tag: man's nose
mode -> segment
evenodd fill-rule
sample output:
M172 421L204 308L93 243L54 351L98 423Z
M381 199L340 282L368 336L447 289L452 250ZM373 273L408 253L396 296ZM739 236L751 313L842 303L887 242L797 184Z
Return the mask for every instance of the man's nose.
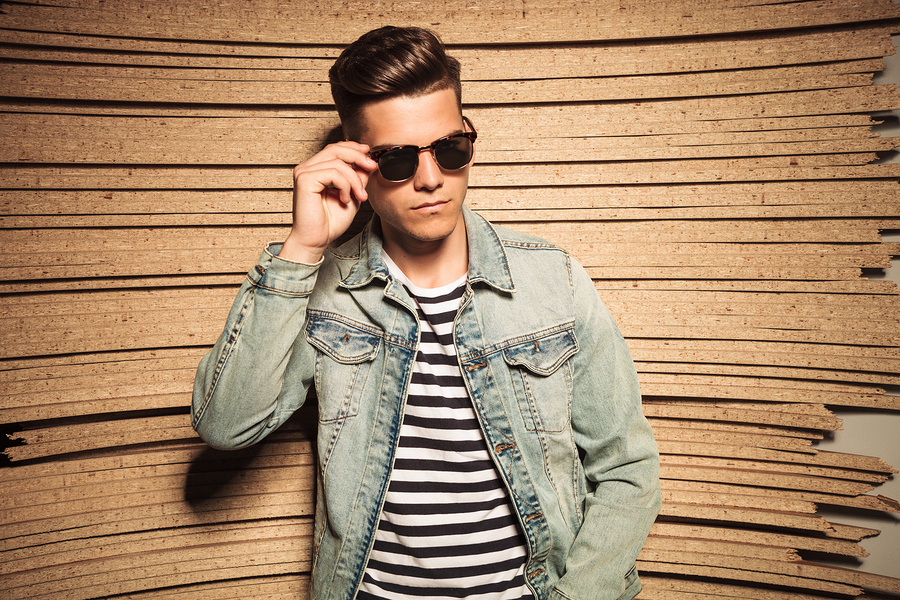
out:
M441 186L443 181L443 173L440 167L436 161L431 150L427 148L420 150L419 157L419 162L415 176L415 184L417 189L434 189Z

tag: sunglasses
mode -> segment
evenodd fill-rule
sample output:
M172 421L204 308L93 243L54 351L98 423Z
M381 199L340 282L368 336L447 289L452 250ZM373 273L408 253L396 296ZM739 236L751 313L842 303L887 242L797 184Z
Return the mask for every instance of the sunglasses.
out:
M472 160L477 133L468 117L462 117L472 131L453 134L441 138L426 146L420 147L412 145L395 146L378 150L368 153L369 157L377 162L379 171L382 177L388 181L395 182L401 182L411 178L416 173L419 162L419 155L422 151L429 150L436 162L442 169L452 171L462 169Z

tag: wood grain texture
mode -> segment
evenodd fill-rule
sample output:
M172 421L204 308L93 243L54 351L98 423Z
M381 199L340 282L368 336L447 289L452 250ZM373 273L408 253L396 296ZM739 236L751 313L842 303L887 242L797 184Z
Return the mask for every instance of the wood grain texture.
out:
M187 412L196 364L218 335L237 288L267 242L282 239L290 225L290 168L340 134L327 83L327 69L345 44L382 23L418 24L436 29L463 65L464 110L480 131L467 204L499 225L543 237L568 249L587 269L630 345L661 454L663 509L639 558L644 600L736 598L765 600L900 597L900 579L821 564L816 557L863 557L860 541L879 532L828 520L818 508L897 513L900 503L878 494L878 486L898 471L879 458L821 451L817 442L842 433L837 407L898 412L900 400L886 389L900 384L900 290L868 275L887 269L900 246L882 241L881 231L900 229L900 166L883 160L898 144L879 127L884 115L900 109L897 82L873 82L900 31L900 7L888 0L796 2L602 0L598 2L489 0L475 4L441 0L422 8L398 2L237 1L160 3L151 8L137 0L35 0L4 5L0 21L0 426L8 433L8 467L0 470L0 585L5 599L305 599L311 565L314 494L315 405L310 402L270 438L252 448L224 454L205 446L193 432Z

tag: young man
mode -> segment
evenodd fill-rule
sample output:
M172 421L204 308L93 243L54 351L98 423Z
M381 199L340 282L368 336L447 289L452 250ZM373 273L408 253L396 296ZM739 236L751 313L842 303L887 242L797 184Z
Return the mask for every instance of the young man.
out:
M192 415L194 427L207 442L218 448L240 448L257 442L281 425L304 401L311 385L318 394L318 486L310 599L395 598L571 599L632 598L641 588L633 564L659 508L658 455L652 433L642 414L636 372L624 341L584 270L563 250L536 238L494 227L463 206L477 133L461 112L459 67L433 34L420 29L386 28L368 33L343 52L329 74L347 140L328 147L294 169L293 227L283 244L269 244L242 287L215 348L201 361L195 382ZM376 214L363 232L337 249L331 247L367 200Z

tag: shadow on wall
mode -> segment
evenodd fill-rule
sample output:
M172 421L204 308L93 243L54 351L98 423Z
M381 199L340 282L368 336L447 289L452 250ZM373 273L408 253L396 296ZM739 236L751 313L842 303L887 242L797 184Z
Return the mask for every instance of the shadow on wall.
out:
M190 465L185 479L184 498L200 522L221 523L273 517L304 517L313 515L315 490L315 436L316 410L315 399L311 398L303 408L298 411L275 432L258 444L239 450L227 451L206 447L197 455Z

